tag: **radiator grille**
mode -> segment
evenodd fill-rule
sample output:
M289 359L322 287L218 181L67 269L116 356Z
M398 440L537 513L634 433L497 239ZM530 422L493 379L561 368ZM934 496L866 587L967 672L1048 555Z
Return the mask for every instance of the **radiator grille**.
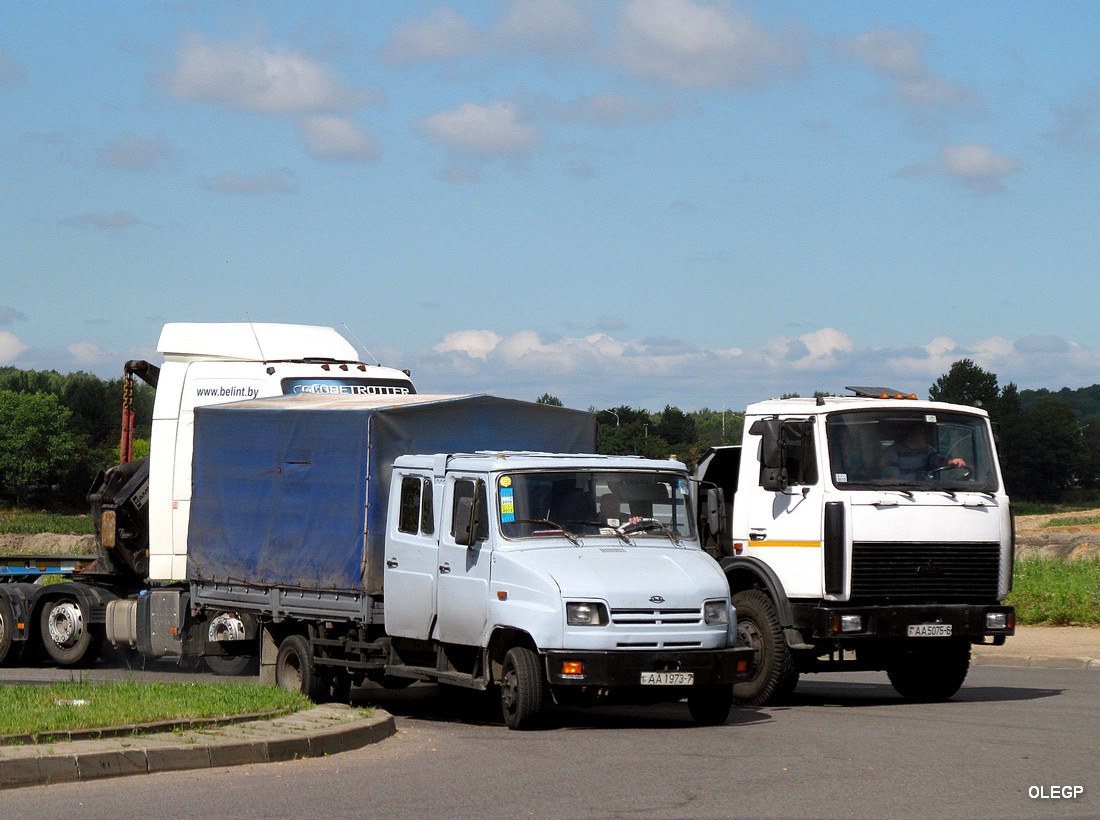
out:
M912 602L997 600L1000 557L1000 545L996 543L885 543L863 542L853 544L851 588L851 601L884 600Z
M618 626L635 626L639 625L654 626L673 624L701 624L704 618L700 609L612 609L611 614L612 624Z

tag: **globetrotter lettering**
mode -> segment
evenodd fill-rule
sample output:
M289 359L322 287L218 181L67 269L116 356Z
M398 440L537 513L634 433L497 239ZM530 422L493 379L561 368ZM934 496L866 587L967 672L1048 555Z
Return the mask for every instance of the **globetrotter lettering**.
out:
M293 387L293 394L300 394L367 395L404 395L409 394L409 388L400 386L361 384L344 384L333 382L320 382L308 384L298 384Z
M1029 786L1028 791L1029 797L1033 799L1075 799L1081 796L1084 791L1084 787L1077 785L1044 785L1040 786Z

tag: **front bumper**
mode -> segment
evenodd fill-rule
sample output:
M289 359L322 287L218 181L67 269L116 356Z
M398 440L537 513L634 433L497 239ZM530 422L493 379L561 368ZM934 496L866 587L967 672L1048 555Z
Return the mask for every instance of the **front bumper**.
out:
M1015 609L1010 605L925 604L868 606L847 606L839 605L814 607L808 614L813 639L833 639L900 638L920 640L909 635L909 627L917 625L950 625L952 637L983 643L988 636L995 643L1001 643L1015 632ZM1007 626L1003 628L991 629L987 627L987 613L1004 613ZM845 616L860 616L861 627L856 631L845 631Z
M714 650L662 651L639 651L549 650L544 653L548 680L551 685L562 686L615 687L640 685L641 672L693 672L695 686L734 683L751 677L753 650L747 646ZM570 674L562 671L577 663L581 664L581 674Z

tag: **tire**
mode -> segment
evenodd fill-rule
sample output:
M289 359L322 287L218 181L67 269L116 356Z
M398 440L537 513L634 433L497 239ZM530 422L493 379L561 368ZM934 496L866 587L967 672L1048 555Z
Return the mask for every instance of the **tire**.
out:
M533 651L524 647L513 647L505 656L500 684L501 707L506 725L511 729L522 730L533 728L538 722L546 703L547 688L539 656Z
M724 725L727 721L732 707L733 697L733 691L730 685L719 684L700 687L689 694L688 699L689 712L696 725L703 726L711 726Z
M41 643L50 657L61 666L85 666L93 662L100 654L102 647L102 627L88 623L86 613L75 598L65 596L47 600L40 613L39 624Z
M791 651L786 642L781 624L773 602L765 593L754 589L736 593L731 598L736 611L738 643L753 648L753 671L751 679L733 684L733 701L742 706L756 707L776 702L790 694L798 683L798 674Z
M259 660L257 656L243 655L234 655L220 656L208 655L203 658L204 664L209 672L221 676L231 676L258 675L259 669Z
M320 702L324 693L323 683L317 672L311 645L304 635L294 634L285 638L279 647L276 662L276 684L283 689L300 692L316 702Z
M14 661L20 654L17 649L13 649L14 641L14 632L16 628L14 616L10 602L4 597L0 596L0 667L6 663Z
M901 652L891 662L887 669L888 678L898 694L910 702L927 703L946 701L956 694L964 682L969 670L971 651L969 644L955 641L952 645L933 650Z

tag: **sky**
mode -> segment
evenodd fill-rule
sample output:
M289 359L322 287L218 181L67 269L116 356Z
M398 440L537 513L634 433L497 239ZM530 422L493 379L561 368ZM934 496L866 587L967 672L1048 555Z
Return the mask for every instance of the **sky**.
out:
M107 3L6 1L0 13L0 365L117 377L130 357L159 361L155 346L164 322L284 322L336 326L373 361L410 370L420 392L483 392L530 400L549 392L571 408L730 409L781 394L843 393L847 385L882 385L926 395L929 386L964 357L1021 389L1090 387L1100 375L1100 2L940 2L628 0L511 0L467 2L116 1Z

